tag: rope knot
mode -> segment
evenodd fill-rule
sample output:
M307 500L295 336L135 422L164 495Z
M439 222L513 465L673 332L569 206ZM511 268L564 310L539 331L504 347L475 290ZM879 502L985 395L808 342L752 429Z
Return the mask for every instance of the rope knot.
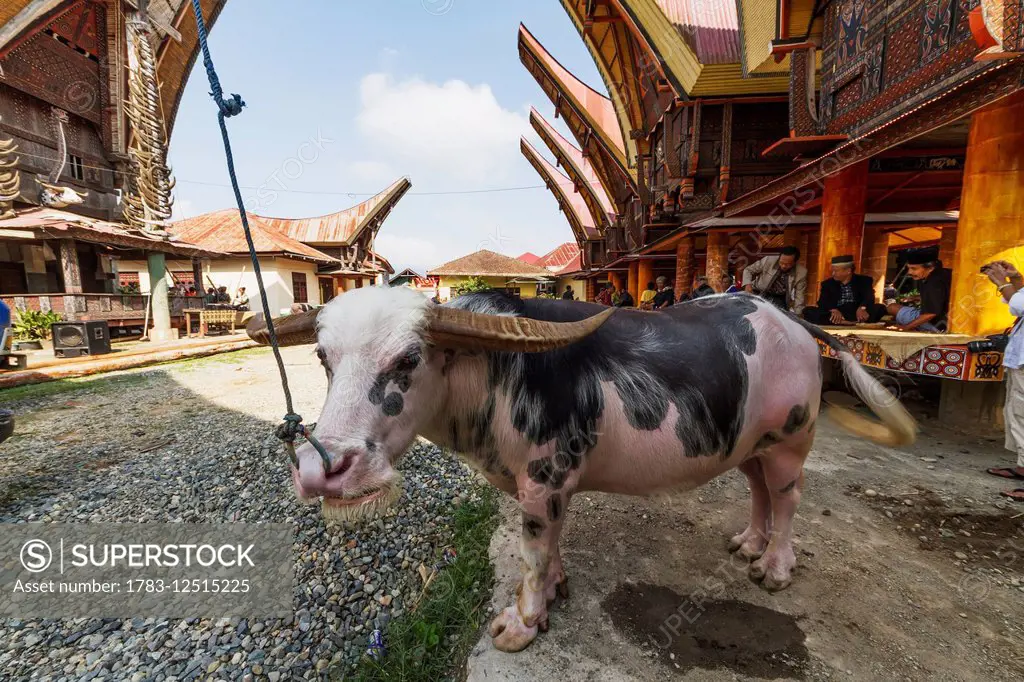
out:
M275 429L275 434L279 439L288 443L293 443L297 435L305 435L305 429L302 423L302 417L294 413L289 413L284 416L284 421Z
M235 116L241 113L245 103L239 94L232 94L230 98L226 99L222 97L216 101L219 107L222 115L226 118Z

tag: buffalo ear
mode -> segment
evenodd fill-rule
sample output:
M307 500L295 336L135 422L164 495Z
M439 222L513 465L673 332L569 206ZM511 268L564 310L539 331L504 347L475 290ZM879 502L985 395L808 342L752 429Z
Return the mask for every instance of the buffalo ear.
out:
M316 320L319 311L314 309L306 312L274 318L273 322L279 346L289 346L315 343L317 339ZM246 326L246 332L249 337L262 345L269 345L270 341L268 329L262 313L258 313L249 320Z

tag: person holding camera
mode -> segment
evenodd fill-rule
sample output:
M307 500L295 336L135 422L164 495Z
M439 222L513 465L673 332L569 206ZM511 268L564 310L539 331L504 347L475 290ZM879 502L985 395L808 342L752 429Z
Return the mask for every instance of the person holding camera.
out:
M1024 480L1024 335L1021 331L1021 324L1024 319L1024 276L1008 261L992 261L980 269L997 287L1000 295L1007 304L1012 315L1017 318L1009 332L1003 358L1004 373L1006 378L1006 392L1004 408L1005 436L1005 448L1017 453L1017 467L995 467L987 469L988 474L1014 480ZM1024 501L1024 486L1001 493L1007 497Z

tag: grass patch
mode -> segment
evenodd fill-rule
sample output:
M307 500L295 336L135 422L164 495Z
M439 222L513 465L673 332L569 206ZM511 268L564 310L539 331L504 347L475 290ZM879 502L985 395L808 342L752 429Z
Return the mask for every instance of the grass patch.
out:
M479 500L464 503L456 510L454 520L454 543L457 553L456 560L439 573L422 598L415 612L408 612L390 623L385 634L386 655L380 662L364 657L353 679L363 682L378 681L434 681L454 678L459 674L487 616L486 607L490 600L494 575L488 554L491 537L498 524L497 492L488 485L477 488Z

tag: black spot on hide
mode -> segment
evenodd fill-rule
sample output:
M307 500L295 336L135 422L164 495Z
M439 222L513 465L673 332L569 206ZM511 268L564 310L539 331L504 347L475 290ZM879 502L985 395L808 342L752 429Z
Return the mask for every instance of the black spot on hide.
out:
M545 524L539 518L523 514L523 533L526 537L533 538L538 538L545 528Z
M554 494L548 499L548 519L553 522L557 521L561 518L562 512L562 501L560 495Z
M791 434L795 433L805 426L808 422L810 417L810 413L808 405L795 405L791 409L783 426L782 429L785 434Z

